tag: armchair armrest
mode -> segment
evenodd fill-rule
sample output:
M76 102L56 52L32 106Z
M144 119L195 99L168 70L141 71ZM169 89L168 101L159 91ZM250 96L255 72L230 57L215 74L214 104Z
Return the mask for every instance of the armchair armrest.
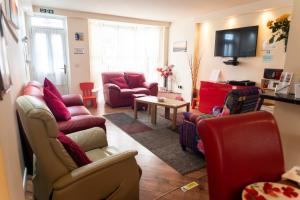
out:
M154 87L158 86L158 83L154 82L149 83L151 82L143 82L143 85L144 87L149 89Z
M106 136L105 132L102 128L96 127L94 128L92 128L81 131L75 132L67 135L67 137L69 137L74 141L85 151L93 150L93 149L106 147L108 145Z
M159 95L158 94L158 83L152 82L154 83L144 82L143 84L143 88L144 87L150 90L150 95L155 96Z
M119 154L108 157L101 160L96 161L89 164L76 169L72 171L68 174L62 177L54 183L53 188L56 190L58 190L68 186L85 178L95 178L94 174L111 167L128 161L132 159L136 160L133 158L137 155L137 151L126 151ZM125 169L117 169L121 171ZM138 168L137 164L136 167Z
M109 83L105 84L104 83L104 88L107 89L114 89L120 91L121 90L119 86L115 84Z
M83 104L83 100L81 95L71 94L69 95L64 95L62 96L64 104L68 107L73 106L82 106Z

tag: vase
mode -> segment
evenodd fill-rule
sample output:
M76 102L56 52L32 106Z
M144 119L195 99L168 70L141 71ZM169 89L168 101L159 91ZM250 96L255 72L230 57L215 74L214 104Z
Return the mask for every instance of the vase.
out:
M167 91L168 89L168 77L164 77L164 87Z

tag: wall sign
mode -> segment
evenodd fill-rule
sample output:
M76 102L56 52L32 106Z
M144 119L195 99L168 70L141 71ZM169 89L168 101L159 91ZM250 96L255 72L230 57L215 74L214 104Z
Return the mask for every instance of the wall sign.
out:
M40 8L40 11L41 13L54 14L54 10L52 9Z

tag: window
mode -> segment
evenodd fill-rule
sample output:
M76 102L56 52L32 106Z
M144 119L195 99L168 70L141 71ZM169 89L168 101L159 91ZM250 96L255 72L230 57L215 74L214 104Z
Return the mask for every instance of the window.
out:
M147 81L157 81L158 77L156 71L157 66L162 66L163 60L163 27L134 24L94 20L89 20L91 69L91 77L93 82L101 89L102 82L101 77L101 72L126 71L140 72L144 73Z

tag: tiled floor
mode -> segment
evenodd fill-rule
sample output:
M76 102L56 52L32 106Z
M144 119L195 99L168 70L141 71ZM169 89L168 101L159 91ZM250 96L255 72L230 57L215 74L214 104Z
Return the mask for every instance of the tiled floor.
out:
M122 150L134 149L138 151L138 154L136 158L143 171L142 177L140 183L140 200L152 200L157 199L164 200L168 199L177 200L209 200L207 178L205 169L201 169L183 176L176 171L147 149L137 142L116 126L108 121L107 122L107 134L109 145L117 147ZM101 115L106 113L130 111L132 109L126 108L121 108L113 109L99 102L98 109L91 109L91 112L96 115L100 114ZM193 181L199 182L199 186L187 192L181 192L180 187ZM32 187L30 179L28 182L28 191L26 195L28 200L32 198Z

